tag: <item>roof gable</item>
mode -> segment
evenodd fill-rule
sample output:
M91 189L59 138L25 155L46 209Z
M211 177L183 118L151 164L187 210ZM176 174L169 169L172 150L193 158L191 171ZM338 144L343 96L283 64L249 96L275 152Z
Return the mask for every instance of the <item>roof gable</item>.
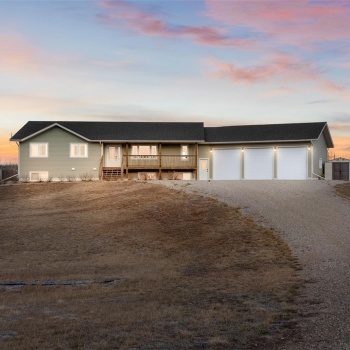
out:
M24 141L31 138L36 136L49 130L55 127L58 127L67 131L87 141L89 141L87 138L70 130L63 126L57 123L52 123L47 126L44 127L39 129L40 130L35 131L27 136L25 136L27 132L29 130L25 128L26 127L28 123L23 128L11 138L11 140L15 140L15 137L19 137L18 136L23 130L24 137L19 141ZM30 132L31 132L35 129L33 128Z

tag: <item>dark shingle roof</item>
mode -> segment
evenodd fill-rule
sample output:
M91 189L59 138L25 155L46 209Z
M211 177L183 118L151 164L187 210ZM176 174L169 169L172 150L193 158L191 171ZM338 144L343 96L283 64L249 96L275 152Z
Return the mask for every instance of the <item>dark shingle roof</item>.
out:
M321 133L327 124L326 122L317 122L315 123L276 124L256 125L230 126L216 127L205 127L205 138L206 142L217 143L224 142L233 143L256 142L298 141L309 140L314 140L318 139ZM328 143L328 147L331 147L332 141L330 135L325 135Z
M126 141L131 140L136 141L204 141L204 128L203 123L149 122L60 122L36 121L30 121L19 130L10 140L16 141L26 138L56 123L89 140L94 141L106 141L110 140L119 141Z
M69 130L91 141L194 141L212 143L227 143L274 142L283 141L287 142L294 141L317 140L323 130L327 143L327 147L334 147L330 133L326 122L285 124L250 125L238 126L204 127L203 123L149 122L76 122L30 121L21 128L11 139L13 141L20 141L56 124L56 123Z

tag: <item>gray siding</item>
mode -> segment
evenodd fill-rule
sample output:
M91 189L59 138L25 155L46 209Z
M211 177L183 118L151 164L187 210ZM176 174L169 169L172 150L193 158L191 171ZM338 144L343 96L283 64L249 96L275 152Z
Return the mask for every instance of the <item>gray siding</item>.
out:
M319 160L321 157L323 166L325 162L327 161L328 157L327 147L325 139L323 133L322 133L318 140L312 142L313 148L313 172L318 175L320 175L320 176L324 174L324 170L322 166L322 169L319 168Z
M26 141L20 143L19 161L20 165L20 178L24 178L28 176L30 171L47 171L49 174L49 178L56 178L65 177L68 175L78 178L85 173L93 174L94 179L99 177L100 153L100 143L89 143L82 139L58 127L55 127L45 132ZM44 142L48 143L48 158L31 158L29 153L30 143L34 142ZM70 143L88 143L88 158L70 158ZM74 172L71 168L75 168Z

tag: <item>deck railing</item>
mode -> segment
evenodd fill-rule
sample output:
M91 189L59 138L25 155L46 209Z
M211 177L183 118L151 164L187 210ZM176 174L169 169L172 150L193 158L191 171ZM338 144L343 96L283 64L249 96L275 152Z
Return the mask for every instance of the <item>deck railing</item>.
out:
M197 168L197 157L194 155L189 155L185 156L179 155L156 155L152 156L148 155L123 155L123 163L125 168L138 168L145 169L149 168L176 169Z

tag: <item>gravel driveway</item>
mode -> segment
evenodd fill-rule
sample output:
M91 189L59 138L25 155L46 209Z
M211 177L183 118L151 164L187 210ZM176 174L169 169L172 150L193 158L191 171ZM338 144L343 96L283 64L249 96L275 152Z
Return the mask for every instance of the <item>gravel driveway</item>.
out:
M274 228L290 246L304 268L300 276L307 281L303 296L300 297L301 313L308 317L302 317L300 323L300 336L277 347L280 349L292 350L301 349L324 349L341 350L350 349L350 201L335 194L333 186L340 182L332 181L326 181L309 180L305 181L200 181L188 183L179 181L163 181L164 185L177 188L181 188L186 191L213 197L233 206L242 208L243 213L254 217L258 223Z

